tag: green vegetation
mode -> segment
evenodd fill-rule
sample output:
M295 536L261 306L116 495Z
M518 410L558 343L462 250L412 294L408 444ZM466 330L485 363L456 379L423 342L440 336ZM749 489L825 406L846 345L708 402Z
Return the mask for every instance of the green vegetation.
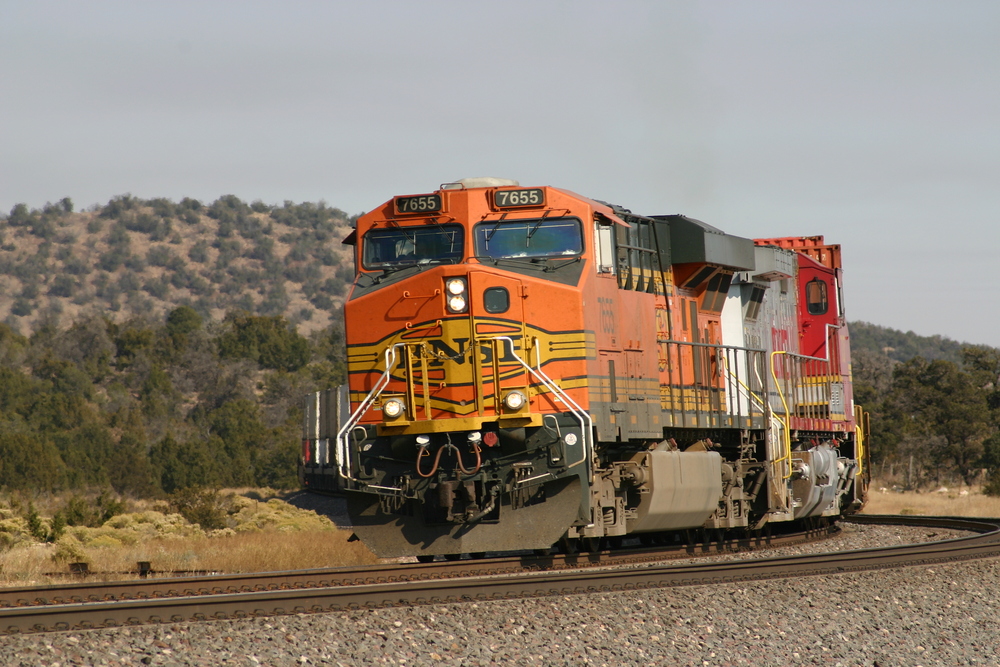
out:
M320 203L248 204L229 194L207 205L195 200L141 199L125 194L89 211L77 211L68 198L35 210L18 203L0 223L0 489L19 493L112 492L134 498L160 497L189 490L241 486L293 487L300 436L300 399L307 393L343 382L344 368L340 312L353 261L339 241L349 233L350 220L343 212ZM79 507L56 515L68 526L79 524Z
M985 483L984 493L1000 496L1000 349L963 344L939 336L923 337L859 322L850 323L855 400L872 413L872 456L879 476L906 489L945 485Z
M204 319L193 307L177 306L160 322L137 318L118 324L105 317L86 317L66 329L46 324L26 338L0 323L0 488L23 492L107 489L136 498L153 497L193 488L244 486L294 487L301 418L299 402L307 393L343 382L343 349L338 325L318 332L308 339L296 332L282 316L259 316L233 311L221 322ZM66 520L72 525L77 511L67 511Z

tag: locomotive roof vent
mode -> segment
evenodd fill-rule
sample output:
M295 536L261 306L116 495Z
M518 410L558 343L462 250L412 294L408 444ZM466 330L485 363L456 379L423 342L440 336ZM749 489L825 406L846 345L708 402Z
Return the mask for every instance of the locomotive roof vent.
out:
M455 182L445 183L440 186L440 189L461 189L491 187L512 186L519 186L519 182L515 180L490 177L479 177L475 178L469 178L461 179Z

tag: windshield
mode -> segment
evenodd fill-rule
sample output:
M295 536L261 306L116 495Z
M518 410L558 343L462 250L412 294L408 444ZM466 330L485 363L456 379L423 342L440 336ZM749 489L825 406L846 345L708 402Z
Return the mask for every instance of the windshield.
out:
M363 266L368 269L388 269L417 264L437 263L457 263L463 258L464 244L464 227L454 224L380 228L368 231L363 238Z
M480 224L475 229L476 255L497 258L526 258L579 255L583 249L581 227L579 220L575 218L545 218L537 219L490 222Z

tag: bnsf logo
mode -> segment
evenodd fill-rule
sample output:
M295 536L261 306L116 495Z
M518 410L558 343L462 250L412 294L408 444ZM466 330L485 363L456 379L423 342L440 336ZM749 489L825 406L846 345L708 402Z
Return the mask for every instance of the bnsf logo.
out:
M470 338L455 338L447 341L443 339L433 339L426 341L431 350L431 360L427 362L428 367L441 367L448 361L457 364L465 364L470 357L468 347ZM515 350L520 351L521 346L515 342L513 350L509 341L502 341L502 355L499 360L500 362L519 363L514 354ZM479 343L480 361L484 365L493 363L493 346L487 343ZM401 360L400 366L404 365Z

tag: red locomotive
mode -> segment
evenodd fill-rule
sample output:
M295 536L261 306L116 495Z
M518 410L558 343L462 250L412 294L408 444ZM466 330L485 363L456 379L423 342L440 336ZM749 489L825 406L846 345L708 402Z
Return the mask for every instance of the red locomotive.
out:
M756 531L770 523L833 517L861 508L868 483L862 411L853 404L839 246L825 245L821 237L748 240L681 215L644 216L554 187L527 187L497 179L467 179L426 194L398 196L358 219L356 230L345 242L356 245L356 276L345 310L349 385L311 398L300 472L306 488L345 493L355 532L377 555L420 557L522 549L587 548L631 536L667 536L696 527Z

